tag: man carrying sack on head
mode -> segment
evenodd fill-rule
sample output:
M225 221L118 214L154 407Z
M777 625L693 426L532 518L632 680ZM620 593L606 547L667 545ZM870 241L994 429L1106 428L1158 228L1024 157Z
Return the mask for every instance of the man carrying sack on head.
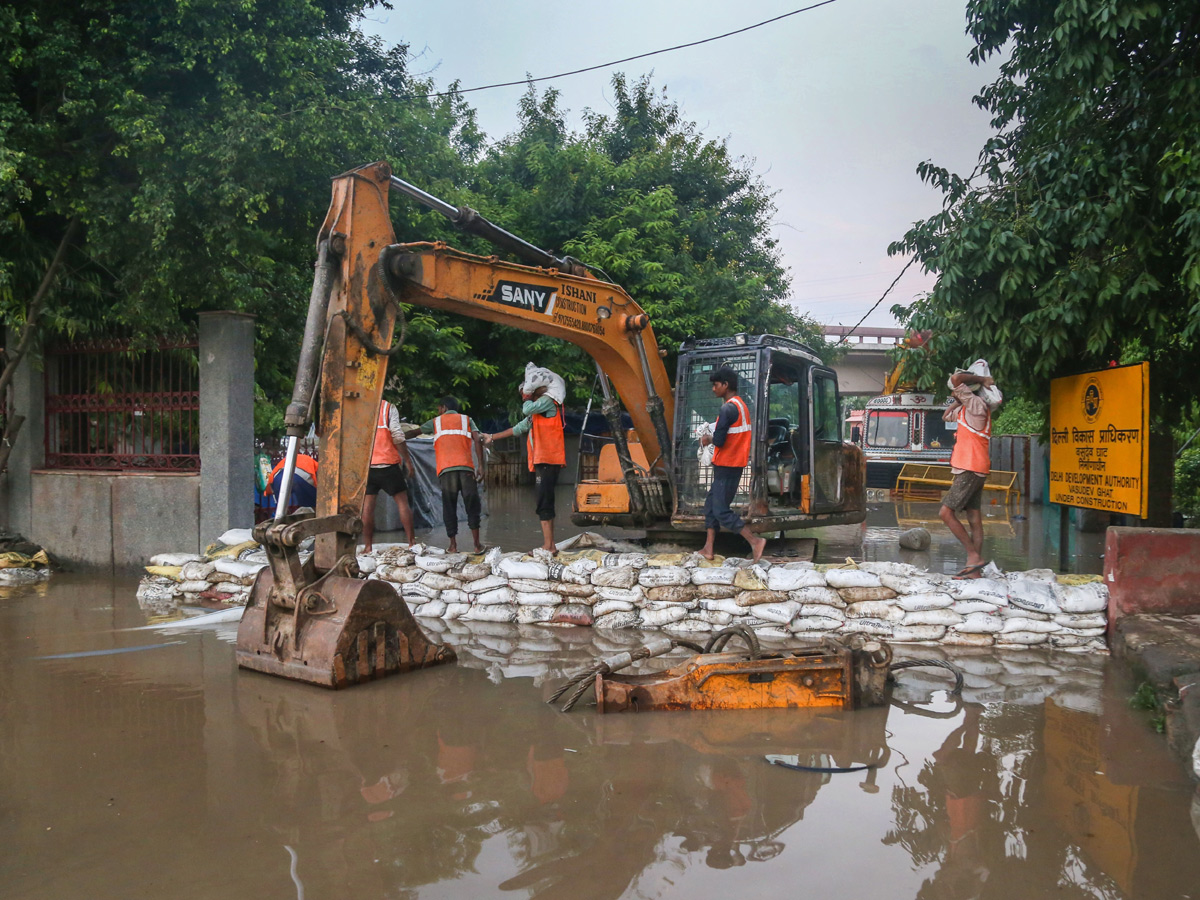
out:
M523 419L511 428L484 438L487 443L510 436L527 436L527 451L529 468L535 475L536 513L540 521L543 538L542 548L553 555L557 553L554 538L554 521L556 516L555 495L559 474L566 462L563 406L566 388L564 379L547 368L535 366L531 361L526 368L524 381L521 386Z
M966 370L958 370L947 380L953 400L943 415L944 421L957 423L955 443L950 462L954 478L941 506L940 517L967 551L966 565L956 576L962 578L979 578L986 563L982 556L983 529L980 499L990 470L990 440L993 414L1003 401L1003 395L995 385L987 361L979 358ZM957 512L966 511L970 534L958 518Z

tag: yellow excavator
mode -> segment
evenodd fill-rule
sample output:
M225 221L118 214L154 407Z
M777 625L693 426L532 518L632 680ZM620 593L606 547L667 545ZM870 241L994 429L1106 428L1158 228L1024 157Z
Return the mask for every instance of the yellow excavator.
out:
M680 348L675 389L671 387L649 317L624 290L595 276L584 263L538 249L466 207L455 207L394 176L386 162L376 162L334 178L332 202L318 236L316 271L293 396L286 413L288 444L281 497L289 494L298 440L316 421L321 461L316 516L301 518L282 515L255 528L255 538L267 548L271 567L260 574L239 631L237 658L242 667L335 687L451 660L453 651L428 642L398 596L384 582L359 580L355 552L375 424L400 303L441 309L566 340L586 351L596 363L609 430L596 452L596 476L577 485L572 521L580 525L614 525L652 530L703 531L702 509L713 471L698 460L698 426L715 421L720 403L710 390L709 373L728 365L740 374L740 395L749 407L755 439L737 503L744 504L746 523L756 532L860 522L866 517L862 451L840 439L841 414L836 375L811 349L785 337L746 334L689 340ZM392 187L449 218L455 225L522 260L518 263L460 252L440 242L395 243L387 199ZM316 539L312 556L302 564L298 546L309 537ZM623 428L623 411L632 419L632 430Z

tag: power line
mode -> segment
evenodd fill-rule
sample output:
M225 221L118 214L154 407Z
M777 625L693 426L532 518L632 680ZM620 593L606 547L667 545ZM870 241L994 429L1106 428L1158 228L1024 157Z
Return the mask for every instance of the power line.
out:
M431 99L481 91L498 88L524 85L576 75L687 48L698 46L750 31L781 20L834 3L837 0L823 0L812 5L797 9L745 27L707 38L656 50L586 67L551 75L448 91L436 92L419 95L405 95L401 99L412 100Z
M883 301L895 286L908 269L916 260L916 256L913 256L904 267L877 301L858 322L856 325L843 335L841 339L836 346L844 344L857 328L861 326L865 320Z

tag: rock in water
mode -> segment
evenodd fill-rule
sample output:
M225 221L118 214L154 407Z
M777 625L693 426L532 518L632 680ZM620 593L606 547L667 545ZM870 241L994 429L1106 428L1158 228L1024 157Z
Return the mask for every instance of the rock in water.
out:
M931 537L929 532L923 527L915 527L905 531L899 536L899 543L901 548L909 550L920 551L927 550L931 543Z

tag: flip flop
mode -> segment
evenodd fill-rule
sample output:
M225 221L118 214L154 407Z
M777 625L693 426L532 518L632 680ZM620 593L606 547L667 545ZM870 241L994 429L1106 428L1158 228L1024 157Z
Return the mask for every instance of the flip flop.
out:
M961 570L953 577L957 579L972 579L982 577L982 570L986 567L986 563L977 565L965 567Z

